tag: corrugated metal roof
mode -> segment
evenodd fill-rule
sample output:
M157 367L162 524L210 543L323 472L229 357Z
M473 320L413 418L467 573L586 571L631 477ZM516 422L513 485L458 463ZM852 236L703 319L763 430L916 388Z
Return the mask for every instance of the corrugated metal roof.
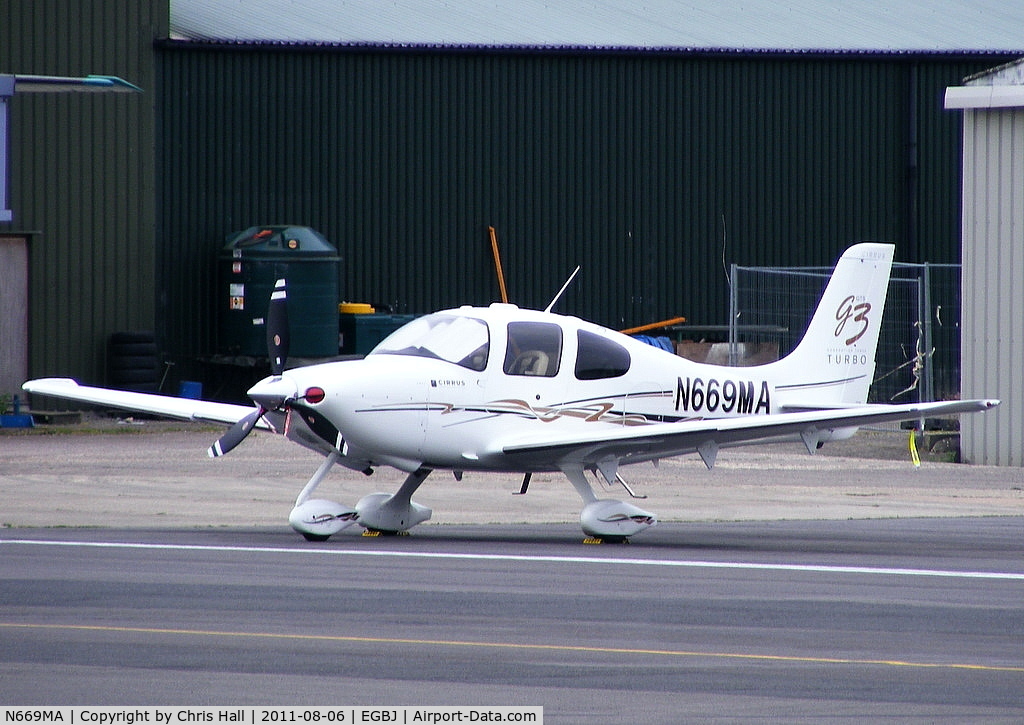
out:
M732 49L916 51L1019 51L1024 45L1024 2L1000 0L913 0L897 3L879 0L717 0L713 3L667 0L421 0L170 0L172 37L177 39L402 45Z

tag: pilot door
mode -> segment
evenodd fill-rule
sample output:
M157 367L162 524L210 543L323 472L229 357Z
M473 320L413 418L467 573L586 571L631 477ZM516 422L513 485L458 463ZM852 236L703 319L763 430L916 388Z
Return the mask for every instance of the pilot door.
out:
M561 327L555 323L528 321L512 321L507 326L507 342L503 365L504 383L528 405L538 411L563 405L565 401L566 387L563 368L566 357L566 341Z

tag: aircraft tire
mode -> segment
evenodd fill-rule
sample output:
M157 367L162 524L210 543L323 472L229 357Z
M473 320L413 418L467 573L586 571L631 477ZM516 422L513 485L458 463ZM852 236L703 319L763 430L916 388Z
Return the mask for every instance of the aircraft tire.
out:
M306 533L302 533L303 538L307 541L317 543L323 542L327 541L330 537L330 535L325 535Z

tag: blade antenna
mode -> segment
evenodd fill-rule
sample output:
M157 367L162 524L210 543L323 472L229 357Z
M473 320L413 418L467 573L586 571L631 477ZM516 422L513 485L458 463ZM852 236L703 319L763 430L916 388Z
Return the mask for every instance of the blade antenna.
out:
M579 272L581 268L578 264L573 273L569 277L555 296L543 312L550 312L554 306Z

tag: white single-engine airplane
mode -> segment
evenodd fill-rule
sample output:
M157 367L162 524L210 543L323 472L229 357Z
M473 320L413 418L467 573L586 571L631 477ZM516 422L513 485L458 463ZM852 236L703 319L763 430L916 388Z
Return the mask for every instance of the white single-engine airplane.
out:
M524 493L534 472L563 472L582 499L581 526L589 537L622 541L657 523L654 515L629 503L596 497L587 473L632 493L618 470L623 466L696 452L710 469L720 447L783 437L800 438L810 453L827 441L849 437L861 425L986 410L998 405L998 400L976 400L894 405L866 404L894 249L892 245L864 243L850 247L841 257L798 348L778 361L754 367L726 367L695 363L600 326L550 312L527 310L508 304L452 309L420 317L391 334L364 359L284 369L289 345L285 280L279 280L268 309L268 343L272 374L247 391L256 408L83 386L70 379L40 379L23 384L27 392L187 419L234 424L209 450L211 457L228 453L255 427L267 428L327 457L299 495L288 521L306 539L322 541L353 523L376 532L402 532L430 518L432 512L410 498L434 469L449 469L458 480L466 470L522 473ZM409 474L397 492L368 494L352 508L311 496L333 464L370 474L376 466L390 466Z

